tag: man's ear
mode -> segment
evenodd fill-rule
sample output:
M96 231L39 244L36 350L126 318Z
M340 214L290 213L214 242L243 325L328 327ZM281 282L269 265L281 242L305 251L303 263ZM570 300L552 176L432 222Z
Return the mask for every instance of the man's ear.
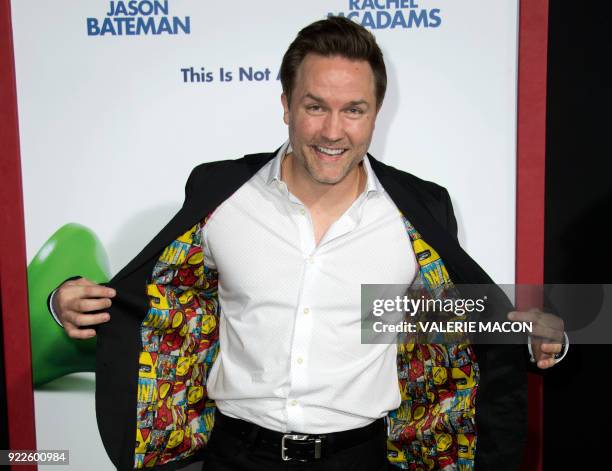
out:
M287 97L284 92L281 95L281 101L283 108L284 112L283 113L283 120L288 126L289 122L289 102Z

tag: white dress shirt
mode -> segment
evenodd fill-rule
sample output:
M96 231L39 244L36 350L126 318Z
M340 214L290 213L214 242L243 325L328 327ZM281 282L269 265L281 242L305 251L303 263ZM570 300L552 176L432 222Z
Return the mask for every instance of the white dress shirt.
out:
M401 398L398 385L395 344L361 344L361 284L411 284L419 267L398 210L374 174L366 156L363 161L367 177L365 190L345 213L333 224L316 246L313 225L308 210L300 200L290 193L280 177L281 162L288 150L287 142L274 158L216 209L203 229L205 263L219 271L220 350L209 376L206 388L222 413L282 432L327 433L365 426L399 406Z

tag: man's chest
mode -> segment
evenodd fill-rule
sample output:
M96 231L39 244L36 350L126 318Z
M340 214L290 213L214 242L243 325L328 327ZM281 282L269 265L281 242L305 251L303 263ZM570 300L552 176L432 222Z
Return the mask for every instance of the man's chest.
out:
M262 303L275 305L293 310L301 297L308 296L321 308L330 309L340 306L359 312L361 284L410 284L417 270L414 252L399 212L388 198L381 195L349 210L331 225L319 243L315 243L315 233L311 217L303 205L273 197L255 187L244 186L219 207L205 227L204 245L207 262L215 266L219 274L219 286L220 298L246 305Z

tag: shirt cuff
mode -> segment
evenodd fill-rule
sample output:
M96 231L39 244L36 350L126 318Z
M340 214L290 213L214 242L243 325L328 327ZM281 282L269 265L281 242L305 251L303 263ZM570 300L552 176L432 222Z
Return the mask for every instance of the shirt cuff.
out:
M559 363L566 355L569 349L569 339L566 332L564 332L564 338L562 346L562 352L555 355L555 364ZM531 338L532 337L528 336L528 348L530 356L530 361L535 364L537 360L536 360L533 354L531 343Z
M54 320L63 328L63 324L60 321L53 307L53 304L54 298L57 292L57 289L52 292L52 293L49 299L49 310Z

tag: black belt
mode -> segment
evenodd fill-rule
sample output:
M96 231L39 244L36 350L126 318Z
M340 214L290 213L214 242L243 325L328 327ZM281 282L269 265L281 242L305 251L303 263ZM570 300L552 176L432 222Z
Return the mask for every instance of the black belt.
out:
M259 448L266 450L275 454L282 460L287 461L295 460L304 462L316 460L329 456L341 450L366 442L385 430L385 423L383 418L378 419L372 423L361 428L338 432L323 434L284 433L270 430L249 422L224 415L216 410L214 430L220 429L243 440L247 441Z

